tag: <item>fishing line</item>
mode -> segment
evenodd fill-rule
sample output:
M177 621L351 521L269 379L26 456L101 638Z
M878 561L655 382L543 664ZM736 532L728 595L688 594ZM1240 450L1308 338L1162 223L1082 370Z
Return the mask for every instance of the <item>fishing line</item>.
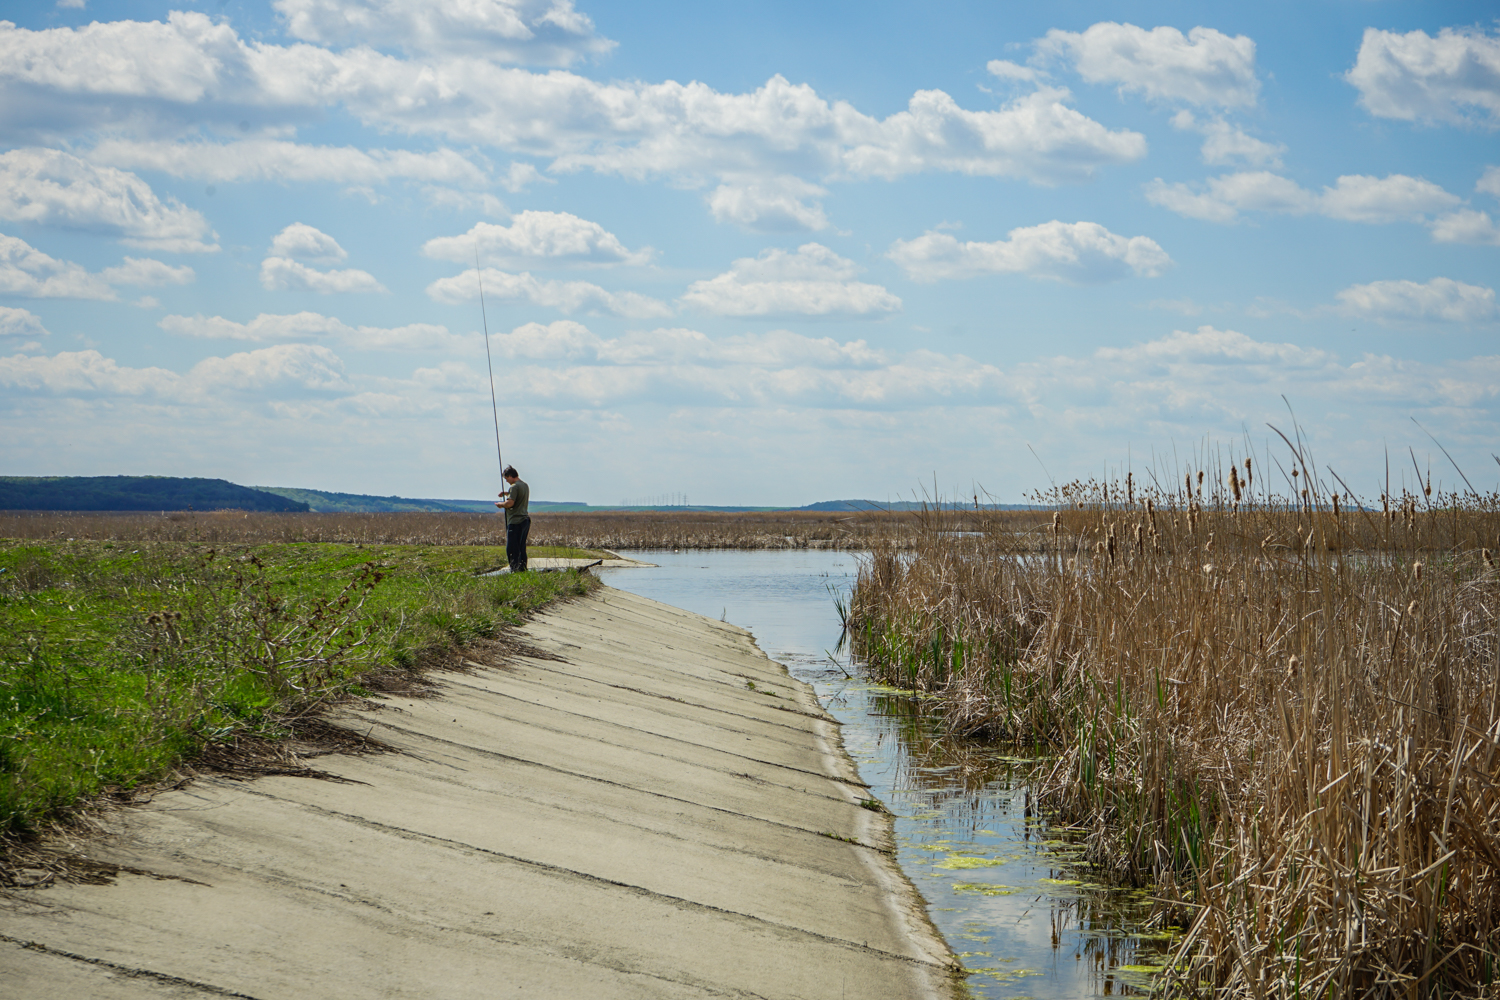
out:
M484 329L487 362L492 400L492 409L494 420L497 460L501 472L502 484L504 465L501 450L500 434L498 422L498 407L496 395L492 361L482 285L482 273L480 268L478 243L476 239L475 247L476 263L476 276L478 283Z

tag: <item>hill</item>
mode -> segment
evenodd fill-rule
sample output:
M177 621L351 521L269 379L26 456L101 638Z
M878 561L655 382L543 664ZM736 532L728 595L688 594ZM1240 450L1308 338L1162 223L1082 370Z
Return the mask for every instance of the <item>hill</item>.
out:
M491 502L477 501L425 499L367 495L288 487L256 486L255 489L307 504L312 512L404 512L408 511L431 512L492 512L496 509Z
M117 511L238 509L265 512L304 512L310 510L308 504L219 479L143 476L109 476L105 477L0 477L0 509L19 510Z

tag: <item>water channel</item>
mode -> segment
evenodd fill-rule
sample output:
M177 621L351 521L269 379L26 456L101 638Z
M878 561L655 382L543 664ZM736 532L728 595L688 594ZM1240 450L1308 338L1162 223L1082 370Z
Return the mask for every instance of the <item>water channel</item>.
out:
M940 736L922 713L920 699L865 681L847 655L836 650L841 630L833 596L850 592L858 566L858 554L807 550L765 551L622 552L658 568L605 570L601 576L609 585L749 629L765 653L815 688L820 701L842 724L843 741L873 793L894 815L900 865L928 902L930 916L971 973L967 985L976 998L1074 998L1146 993L1165 941L1140 929L1146 905L1139 894L1091 884L1074 847L1029 812L1026 775L1032 764L991 746Z

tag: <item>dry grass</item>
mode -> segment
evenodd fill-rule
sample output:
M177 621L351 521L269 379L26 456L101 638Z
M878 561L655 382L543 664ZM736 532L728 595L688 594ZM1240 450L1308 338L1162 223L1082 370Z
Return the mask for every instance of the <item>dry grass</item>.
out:
M118 541L181 541L215 545L284 542L328 542L352 544L451 545L504 545L504 524L496 514L406 512L384 513L256 513L224 512L110 513L0 512L0 537L31 539L88 539ZM685 511L667 512L537 513L528 542L533 546L564 546L588 549L769 549L812 548L865 550L877 544L909 546L918 519L911 513L783 512L718 513ZM966 515L944 515L955 526L964 527Z
M1043 748L1050 756L1040 791L1056 818L1088 830L1091 858L1162 899L1159 917L1191 927L1164 985L1169 992L1244 997L1413 997L1479 993L1500 973L1500 603L1500 495L1402 495L1365 514L1320 486L1301 489L1314 475L1298 459L1289 501L1251 492L1240 470L1142 496L1128 483L1073 483L1053 497L1064 509L1027 538L1006 521L980 538L923 531L909 554L880 546L863 570L847 616L857 644L886 682L933 691L955 730L988 733Z

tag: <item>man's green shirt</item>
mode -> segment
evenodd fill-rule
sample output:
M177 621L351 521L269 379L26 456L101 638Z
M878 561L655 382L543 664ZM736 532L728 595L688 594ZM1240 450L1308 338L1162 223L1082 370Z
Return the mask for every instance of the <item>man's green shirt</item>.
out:
M529 520L529 487L524 481L519 480L509 488L509 496L514 502L513 506L505 509L506 521L507 525L513 521Z

